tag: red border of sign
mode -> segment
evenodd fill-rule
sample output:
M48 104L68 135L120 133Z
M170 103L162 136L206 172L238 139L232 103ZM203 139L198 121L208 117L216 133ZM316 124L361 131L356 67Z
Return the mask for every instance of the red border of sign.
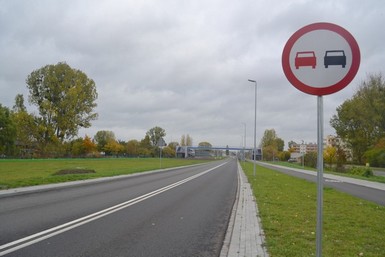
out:
M337 25L330 23L326 23L322 22L320 23L314 23L306 26L302 28L297 31L290 37L285 46L283 50L282 57L282 64L283 70L287 78L291 84L299 90L309 94L321 96L331 94L339 91L348 85L352 81L356 74L359 68L360 62L360 52L359 47L355 39L348 31L341 27ZM305 34L315 30L329 30L334 32L340 35L346 40L350 47L352 52L352 63L350 68L348 72L343 79L336 83L336 84L325 87L320 88L316 88L305 84L298 79L294 74L290 66L290 61L289 59L291 50L296 41Z

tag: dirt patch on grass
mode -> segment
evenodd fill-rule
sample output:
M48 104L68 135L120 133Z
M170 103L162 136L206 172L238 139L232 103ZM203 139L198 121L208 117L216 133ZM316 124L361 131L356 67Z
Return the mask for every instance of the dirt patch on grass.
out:
M60 175L77 174L81 174L96 173L96 171L91 169L62 169L64 170L60 170L54 173L53 175Z

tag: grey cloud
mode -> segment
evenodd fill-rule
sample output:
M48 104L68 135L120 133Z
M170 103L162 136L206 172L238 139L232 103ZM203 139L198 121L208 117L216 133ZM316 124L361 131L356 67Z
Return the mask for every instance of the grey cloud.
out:
M278 135L286 141L295 140L316 141L316 97L304 94L289 84L282 71L281 62L282 49L290 36L301 27L310 23L324 21L339 24L351 32L360 44L362 57L360 70L352 84L338 93L324 97L325 133L335 133L328 124L337 107L353 94L357 86L370 72L384 72L382 61L385 54L380 26L384 23L384 3L380 1L279 1L232 1L216 0L202 1L154 0L132 1L80 1L17 0L1 2L0 7L0 57L2 61L0 65L0 104L12 107L16 93L28 94L25 85L25 79L30 72L45 65L65 61L74 68L80 69L96 82L99 95L97 111L100 117L89 129L81 130L80 136L95 134L99 130L105 129L114 131L119 139L127 140L143 138L147 130L154 126L162 126L167 132L166 141L179 141L181 134L190 134L196 144L204 140L216 145L241 145L243 135L243 123L247 124L247 144L252 145L252 138L254 111L254 87L247 79L258 80L258 119L257 138L261 138L265 129L275 128Z

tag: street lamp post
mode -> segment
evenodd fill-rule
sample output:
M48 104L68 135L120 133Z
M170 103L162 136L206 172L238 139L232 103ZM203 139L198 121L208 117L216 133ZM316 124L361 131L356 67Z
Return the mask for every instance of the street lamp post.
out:
M246 123L242 122L242 123L244 126L244 135L243 140L244 138L243 142L244 140L243 145L243 157L242 159L244 163L245 161L245 156L246 140Z
M253 175L255 178L256 174L256 128L257 106L257 82L254 80L248 79L248 81L254 83L255 85L255 105L254 122L254 145L253 154L254 158Z

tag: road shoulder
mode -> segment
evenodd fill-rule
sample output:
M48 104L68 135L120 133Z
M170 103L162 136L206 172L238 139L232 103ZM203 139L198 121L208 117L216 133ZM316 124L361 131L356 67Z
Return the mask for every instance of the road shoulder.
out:
M247 256L267 257L269 256L265 247L265 239L259 216L257 205L250 185L247 180L247 178L238 162L238 187L237 198L234 204L233 210L222 249L220 257Z
M330 174L325 173L324 172L323 177L327 179L331 179L339 181L348 183L367 187L385 191L385 184L383 183L376 182L364 180L353 178L341 176ZM269 167L284 168L284 169L302 173L314 176L317 176L317 172L296 168L282 166L274 164L263 162L256 162L259 163L257 164L262 166Z

